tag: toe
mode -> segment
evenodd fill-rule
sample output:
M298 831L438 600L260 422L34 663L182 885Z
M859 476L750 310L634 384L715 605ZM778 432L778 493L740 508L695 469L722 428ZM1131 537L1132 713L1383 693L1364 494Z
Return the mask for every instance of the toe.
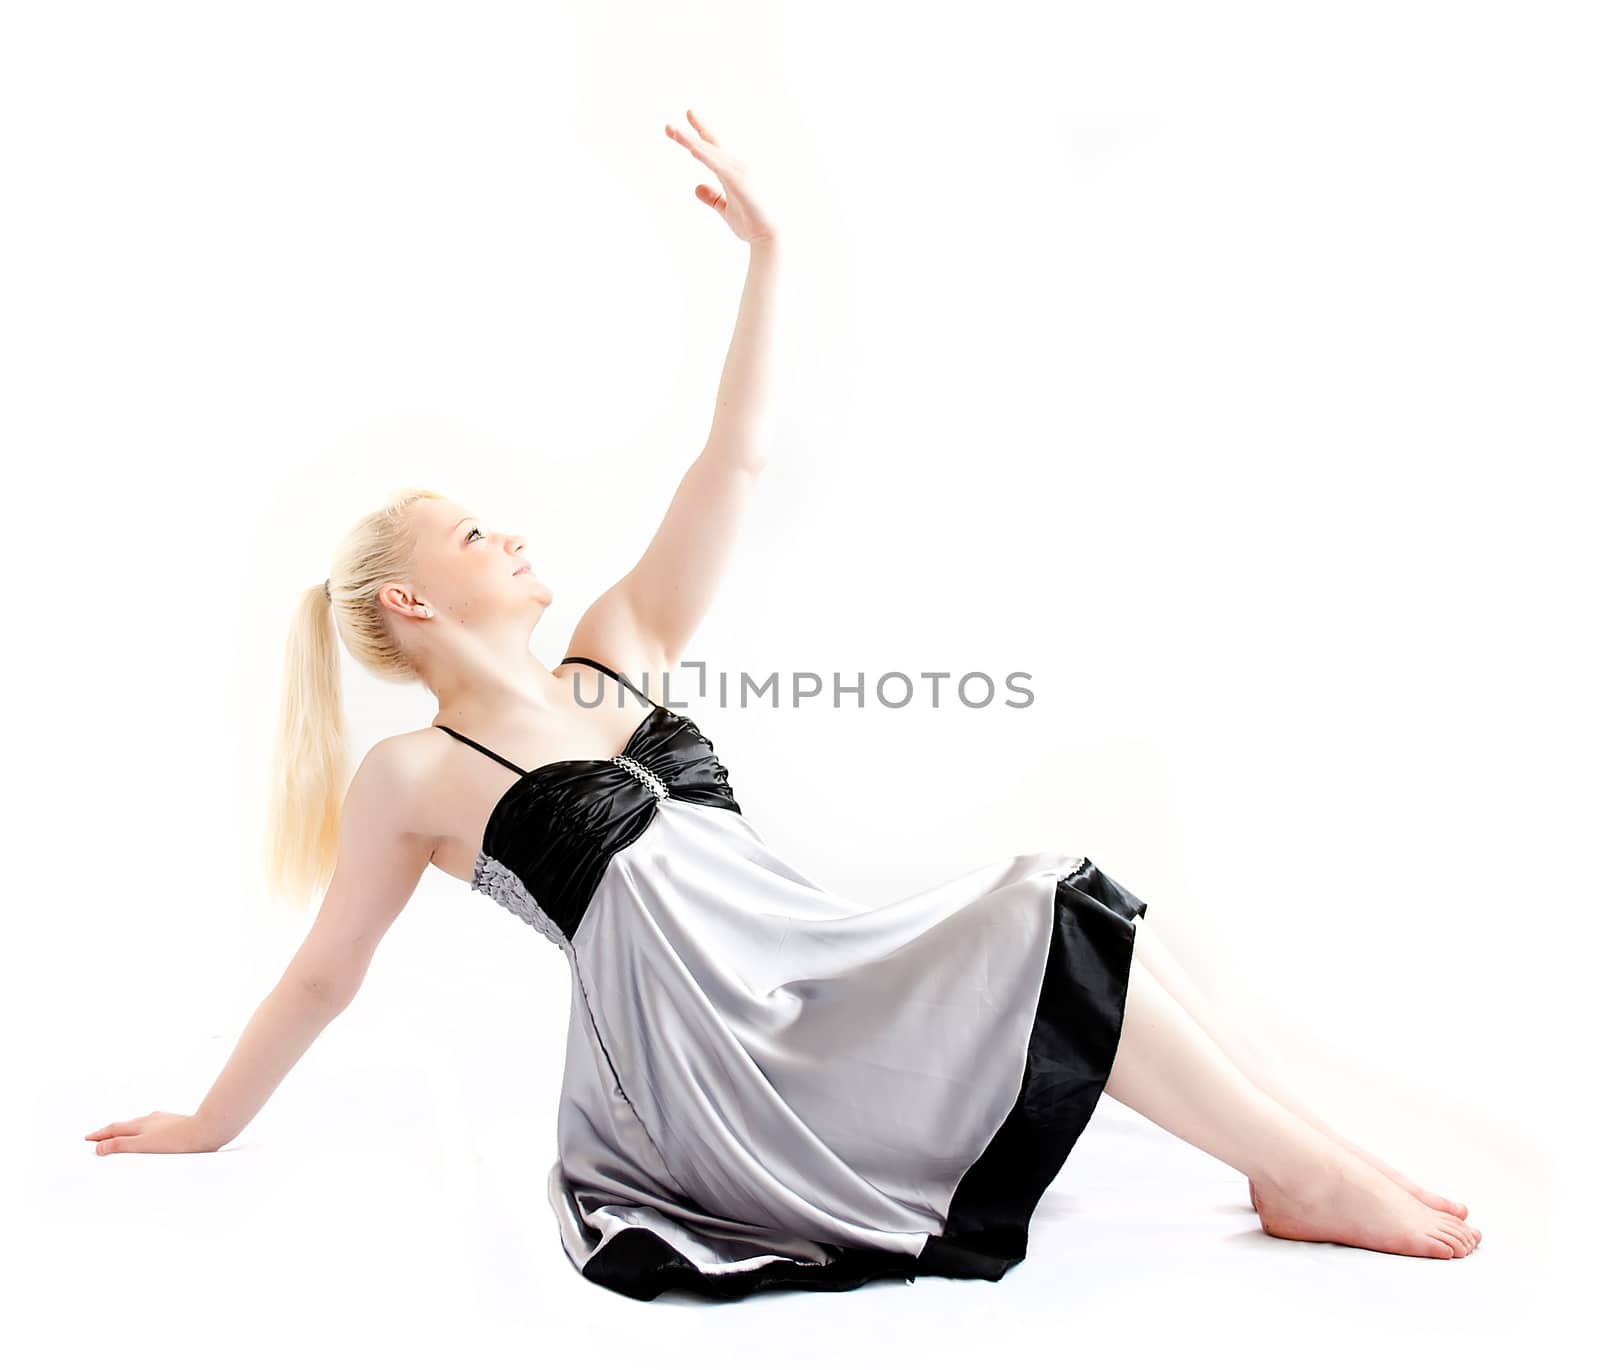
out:
M1448 1199L1441 1195L1428 1191L1422 1191L1425 1202L1431 1207L1460 1219L1465 1219L1467 1215L1467 1209L1466 1205Z

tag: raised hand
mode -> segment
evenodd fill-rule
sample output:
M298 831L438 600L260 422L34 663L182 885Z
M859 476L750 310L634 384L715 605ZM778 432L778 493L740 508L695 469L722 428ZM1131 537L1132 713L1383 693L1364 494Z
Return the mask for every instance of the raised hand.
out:
M757 201L748 163L730 154L711 133L691 108L686 114L698 137L683 131L670 123L665 126L666 135L678 142L714 173L721 185L720 191L703 183L695 185L695 194L702 202L718 212L737 237L748 244L775 239L776 227Z

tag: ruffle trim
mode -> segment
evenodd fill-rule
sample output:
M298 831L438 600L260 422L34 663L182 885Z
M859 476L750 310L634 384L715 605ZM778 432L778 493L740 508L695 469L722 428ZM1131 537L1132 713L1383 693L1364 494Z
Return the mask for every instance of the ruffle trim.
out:
M487 895L519 917L564 951L570 948L570 941L538 904L517 874L508 867L480 850L475 862L471 887L478 892Z

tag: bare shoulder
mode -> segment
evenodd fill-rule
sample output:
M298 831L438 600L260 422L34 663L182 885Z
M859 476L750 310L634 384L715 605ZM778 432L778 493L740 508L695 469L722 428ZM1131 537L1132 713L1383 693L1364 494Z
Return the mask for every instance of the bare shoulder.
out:
M436 849L433 837L417 829L415 802L421 763L417 748L392 737L375 744L360 761L347 787L338 818L338 856L318 914L286 974L346 1003L362 983L375 947L412 897Z
M368 750L352 779L347 807L353 811L359 798L361 811L396 835L428 843L430 847L446 837L436 796L448 764L450 738L439 729L429 726L381 739Z

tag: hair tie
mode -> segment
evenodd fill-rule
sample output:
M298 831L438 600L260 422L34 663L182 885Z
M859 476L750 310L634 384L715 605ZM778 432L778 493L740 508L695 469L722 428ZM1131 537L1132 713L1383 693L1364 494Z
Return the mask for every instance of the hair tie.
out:
M329 582L330 578L325 578L322 586L326 598L331 602L331 592Z

